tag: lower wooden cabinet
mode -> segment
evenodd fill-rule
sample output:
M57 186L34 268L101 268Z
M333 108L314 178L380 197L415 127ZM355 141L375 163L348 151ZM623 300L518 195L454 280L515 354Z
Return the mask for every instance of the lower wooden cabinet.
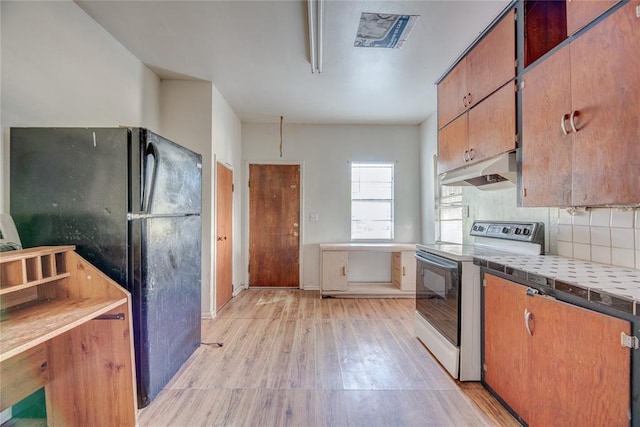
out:
M484 338L483 381L530 426L571 426L584 425L628 426L630 421L631 349L621 346L621 333L631 334L630 322L569 304L533 292L527 287L486 273L484 292Z

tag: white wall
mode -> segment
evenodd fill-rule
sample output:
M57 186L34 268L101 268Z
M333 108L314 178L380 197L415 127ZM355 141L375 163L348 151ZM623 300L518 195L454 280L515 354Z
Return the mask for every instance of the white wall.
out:
M74 3L69 1L53 2L2 2L1 7L1 75L2 98L1 104L2 150L1 173L3 184L1 189L2 210L9 212L9 128L13 126L104 126L135 125L157 129L159 122L159 79L136 58Z
M243 160L247 163L301 162L303 203L301 214L302 284L305 289L319 288L319 244L326 242L350 242L350 161L395 161L395 241L415 243L421 239L420 218L419 127L410 125L394 126L352 125L317 125L289 124L285 122L283 134L283 154L280 158L279 123L270 124L242 123L242 144ZM243 244L244 264L246 268L248 253L248 202L245 197L243 204ZM309 222L310 213L319 214L319 222ZM243 169L243 186L247 181L247 165Z
M437 153L437 115L433 114L420 124L420 153L421 211L422 237L419 243L434 243L436 238L435 225L436 218L435 201L435 161L434 157Z
M1 2L0 6L1 26L1 102L0 125L1 129L0 174L2 181L0 196L2 210L9 212L9 127L16 126L115 126L123 125L147 127L203 154L203 246L203 314L212 315L213 254L211 242L214 206L213 193L215 187L213 170L214 158L234 166L236 189L241 161L240 138L241 122L212 83L192 81L165 81L161 80L72 1L40 2ZM234 240L239 243L241 232L240 209L241 198L239 192L234 197ZM234 284L240 284L241 249L238 243L234 249Z
M241 184L242 174L242 162L241 139L242 126L238 117L214 85L212 91L212 145L214 160L232 169L234 187L232 220L233 224L232 245L232 251L233 273L232 278L234 295L243 287L242 261L242 228L241 211L243 188ZM214 213L215 211L215 189L213 193ZM215 180L215 168L212 174ZM216 229L214 224L214 236ZM214 247L214 258L215 256L215 245ZM214 310L215 303L211 309Z
M202 155L202 273L201 277L202 285L202 311L203 317L211 317L212 313L214 289L214 280L213 271L214 263L212 251L213 210L212 193L214 182L212 171L213 160L212 145L212 82L179 80L162 80L161 85L161 101L160 116L161 120L159 133L175 142L188 148Z

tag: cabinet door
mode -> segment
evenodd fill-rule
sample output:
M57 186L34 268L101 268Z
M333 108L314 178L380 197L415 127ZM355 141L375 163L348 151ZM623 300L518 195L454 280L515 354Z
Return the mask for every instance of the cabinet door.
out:
M528 374L532 369L529 363L529 342L524 322L525 294L527 288L486 273L484 291L484 380L510 407L524 419L528 419L532 396L528 391L529 381Z
M403 291L408 291L415 290L416 282L416 262L414 254L416 252L399 252L393 253L392 272L392 280L395 286L400 288Z
M467 76L467 71L466 60L462 59L438 85L438 128L441 128L461 113L467 108L466 98L467 92L466 82Z
M591 22L620 0L570 0L566 2L567 28L567 32L570 36L583 27Z
M632 1L620 8L571 44L572 101L577 131L574 135L573 170L573 205L627 204L640 202L640 181L637 174L640 169L640 53L640 18L636 16L640 1Z
M572 134L564 135L561 124L570 132L569 121L562 118L571 112L570 69L570 57L569 48L565 47L526 73L524 77L524 87L522 91L522 185L523 191L522 206L567 206L571 204Z
M572 425L623 426L629 425L631 350L620 345L621 331L630 334L630 322L540 296L527 299L532 314L530 323L532 335L527 335L531 342L530 363L527 371L532 376L528 389L531 402L535 404L535 409L528 414L526 420L530 426Z
M467 56L467 100L470 106L476 105L491 93L508 81L514 79L516 74L515 55L515 10L505 15L502 19L473 49Z
M516 115L515 88L513 84L507 84L487 98L468 112L468 148L472 163L516 149Z
M463 156L468 149L468 134L469 130L468 121L468 114L465 113L439 131L438 134L438 174L466 165L466 162Z
M323 291L331 290L346 291L348 288L348 251L322 251L322 281L321 286Z

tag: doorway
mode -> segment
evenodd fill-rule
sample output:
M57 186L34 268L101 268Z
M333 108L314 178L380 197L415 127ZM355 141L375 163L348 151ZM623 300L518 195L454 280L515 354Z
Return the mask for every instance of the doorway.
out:
M216 271L216 310L218 310L228 302L232 297L233 292L232 275L233 266L232 261L232 234L233 188L233 173L231 169L217 162L216 171Z
M300 286L299 258L300 244L300 165L260 164L249 164L249 287L283 287L296 288Z

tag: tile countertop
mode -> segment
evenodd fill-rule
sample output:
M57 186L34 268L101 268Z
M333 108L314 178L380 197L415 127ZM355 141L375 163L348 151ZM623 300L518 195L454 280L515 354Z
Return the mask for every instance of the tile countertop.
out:
M566 293L631 314L640 315L640 270L609 265L552 255L517 255L474 256L474 263L490 270L495 270L532 283L541 287Z

